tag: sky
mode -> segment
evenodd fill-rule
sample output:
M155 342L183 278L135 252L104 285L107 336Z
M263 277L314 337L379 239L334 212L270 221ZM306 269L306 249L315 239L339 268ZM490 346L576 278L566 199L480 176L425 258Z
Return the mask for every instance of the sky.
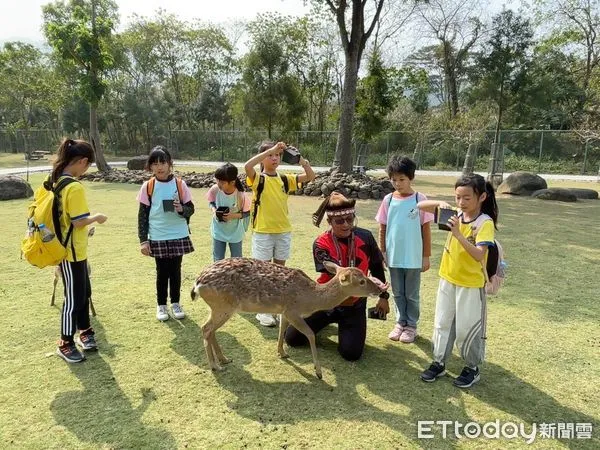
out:
M183 20L199 19L212 22L226 22L237 18L246 19L252 19L259 13L271 11L276 11L282 14L301 15L308 11L309 7L304 5L302 0L157 0L116 0L121 16L120 30L127 25L129 17L134 13L141 16L153 17L159 7ZM0 42L19 40L32 43L43 43L44 39L41 29L42 23L41 6L50 2L50 0L0 0Z

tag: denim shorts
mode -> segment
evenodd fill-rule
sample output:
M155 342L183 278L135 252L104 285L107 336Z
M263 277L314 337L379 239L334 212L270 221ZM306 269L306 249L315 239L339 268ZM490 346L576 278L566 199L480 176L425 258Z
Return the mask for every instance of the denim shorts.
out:
M291 232L281 233L258 233L254 232L252 238L252 257L259 260L268 261L275 259L282 261L288 260L290 256L291 244Z

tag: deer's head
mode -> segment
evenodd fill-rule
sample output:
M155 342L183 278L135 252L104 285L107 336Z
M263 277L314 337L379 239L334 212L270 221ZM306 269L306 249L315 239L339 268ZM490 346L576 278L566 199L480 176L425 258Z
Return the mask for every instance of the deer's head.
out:
M344 292L349 296L357 297L376 296L387 289L388 285L382 283L374 278L365 276L362 271L356 268L349 268L341 267L334 263L329 261L325 261L324 266L331 274L335 275Z

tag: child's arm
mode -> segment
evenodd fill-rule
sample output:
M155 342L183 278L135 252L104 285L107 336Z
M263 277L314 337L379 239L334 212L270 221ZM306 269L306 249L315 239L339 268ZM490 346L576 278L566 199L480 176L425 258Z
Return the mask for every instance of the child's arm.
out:
M453 237L459 241L463 247L475 261L479 262L484 260L487 250L487 245L476 246L470 243L462 234L459 226L460 220L458 216L454 216L449 219L448 224L451 230Z
M144 204L140 202L138 213L138 235L140 242L140 250L143 255L148 256L150 255L150 246L148 238L149 226L149 218L150 206Z
M72 221L73 226L76 228L80 228L91 224L96 222L102 224L107 220L107 216L98 212L97 214L88 216L83 218Z
M431 245L431 231L430 222L425 222L422 226L423 255L422 272L426 272L430 267Z
M309 161L301 157L299 163L303 168L304 170L304 174L299 175L297 178L298 183L302 183L309 182L315 179L315 174L311 166L310 165Z
M387 225L379 223L379 231L378 235L379 247L380 248L382 253L385 255L386 251L386 244L385 240L386 234Z
M452 209L451 205L444 201L429 200L426 200L418 202L417 206L420 210L431 213L435 212L436 208L445 208Z
M247 161L244 166L247 177L254 181L256 173L254 167L262 162L267 157L282 151L287 147L285 143L279 142L271 148L265 151L254 156Z

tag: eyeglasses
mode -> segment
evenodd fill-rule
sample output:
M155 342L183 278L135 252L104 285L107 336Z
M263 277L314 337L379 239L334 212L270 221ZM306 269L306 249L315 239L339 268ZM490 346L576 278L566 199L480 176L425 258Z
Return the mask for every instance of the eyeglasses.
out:
M353 225L355 218L354 214L353 216L343 217L338 217L331 219L333 220L331 221L337 225L343 225L344 223L348 223L349 225Z

